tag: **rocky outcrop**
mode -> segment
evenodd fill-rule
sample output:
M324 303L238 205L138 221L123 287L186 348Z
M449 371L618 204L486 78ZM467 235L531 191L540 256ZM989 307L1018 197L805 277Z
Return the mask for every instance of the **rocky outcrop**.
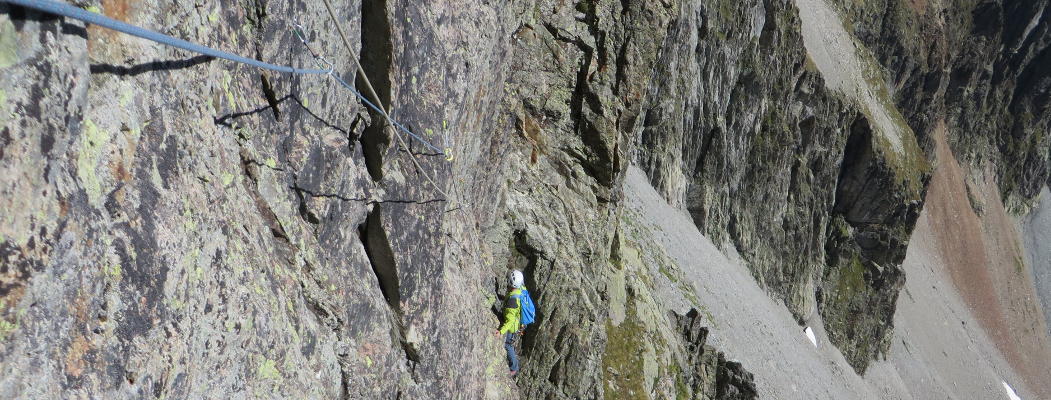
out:
M463 391L487 398L755 398L757 384L743 366L710 346L698 312L669 316L669 305L654 297L654 274L667 274L659 256L620 204L623 175L630 162L640 165L665 198L688 212L704 234L743 257L756 280L803 322L819 312L829 337L859 373L888 346L896 296L904 278L899 266L926 189L925 125L937 114L916 105L937 99L961 128L1009 132L1008 136L956 140L967 149L996 142L1006 195L1030 199L1032 187L1046 178L1046 80L1042 71L1047 25L1001 29L997 21L1044 20L1043 4L943 7L975 24L927 23L884 44L879 35L916 19L894 2L841 3L856 35L893 71L889 92L877 73L869 74L878 101L897 99L917 134L902 123L890 141L885 122L902 119L829 84L825 65L808 54L796 5L788 0L554 1L485 2L381 0L333 1L356 55L332 31L323 3L281 1L161 3L150 0L95 0L77 3L87 9L195 42L281 64L312 66L322 54L346 80L363 89L366 77L395 118L441 151L385 127L387 120L328 77L276 74L180 52L92 26L1 4L0 16L0 207L0 393L5 397L166 397L421 398ZM494 310L510 268L523 269L539 310L520 343L523 369L516 381L507 380ZM918 46L910 39L931 31L950 38ZM964 37L982 39L958 52L947 51ZM976 60L996 53L991 71ZM351 57L357 57L366 71L357 75Z
M500 396L498 348L488 334L492 316L457 311L486 301L471 243L478 231L462 197L446 198L426 182L424 172L451 193L470 193L471 213L485 213L490 185L452 181L449 176L489 162L466 144L455 167L415 146L395 148L394 138L372 141L365 130L372 123L360 101L329 78L282 75L191 55L109 31L3 4L0 8L2 138L0 197L4 211L0 310L4 323L0 354L2 397L168 397L415 398L456 389ZM472 97L499 79L501 39L496 8L422 7L414 2L337 2L336 7L373 75L384 97L395 100L398 119L414 129L463 141L485 141L485 135L463 139L454 132L480 132L491 119L473 117L492 104ZM207 45L277 63L311 67L315 62L289 25L300 22L312 49L332 60L348 81L355 81L348 53L331 30L322 4L277 1L169 3L110 0L84 4L90 10ZM469 21L487 34L457 37L439 30L438 18L455 25ZM371 23L388 15L418 21L409 28ZM461 365L459 375L449 378L444 360L492 360ZM413 168L409 152L421 161L425 172ZM373 63L378 54L399 63ZM445 42L470 50L455 53Z
M498 341L489 333L497 318L486 311L501 292L507 265L526 269L543 321L527 332L522 343L523 371L517 391L530 398L616 397L657 370L625 369L622 364L650 342L633 340L632 320L609 322L608 297L626 291L616 262L619 178L667 24L677 11L676 3L601 2L572 5L549 1L466 7L460 2L335 2L373 86L398 120L451 153L438 154L381 126L385 122L329 79L275 74L186 54L83 24L4 5L2 18L4 135L3 180L4 221L2 392L9 396L222 397L269 393L287 397L408 398L459 391L500 399L513 394ZM258 59L304 66L315 63L308 49L331 59L346 80L364 86L317 3L174 4L114 0L83 5L105 15ZM659 317L634 320L650 335L666 335L673 329ZM299 24L310 49L294 35L291 25ZM641 307L656 316L657 303L645 299ZM656 393L649 381L639 396Z
M719 2L696 1L685 7L666 41L640 130L637 157L656 187L673 203L688 209L700 228L717 242L733 247L749 264L755 277L802 321L816 309L822 314L830 337L859 371L863 371L869 360L887 349L895 301L903 280L900 265L921 201L927 170L919 150L895 151L873 126L871 111L827 87L817 66L804 49L799 17L792 1Z
M726 360L725 355L706 345L708 330L702 326L703 319L698 309L692 309L684 315L673 315L685 344L686 362L690 371L682 375L682 382L676 382L691 393L684 390L678 398L701 399L758 399L753 376L742 367L740 363Z
M1048 139L1051 74L1045 66L1051 61L1051 20L1047 1L1011 2L1007 1L921 2L878 1L862 3L838 0L837 4L853 25L853 32L876 56L888 71L887 79L895 89L894 97L917 133L922 135L928 149L932 148L929 134L940 119L945 118L955 154L978 171L991 166L996 172L1002 196L1009 209L1023 211L1031 207L1034 199L1048 182L1048 154L1051 143Z
M578 2L539 1L516 3L511 64L498 131L512 136L510 152L498 162L507 181L504 216L488 231L495 276L502 283L506 268L516 266L527 272L527 285L538 301L541 323L526 333L522 344L524 368L517 384L524 398L647 398L656 388L652 387L655 361L645 370L635 357L648 348L653 361L660 347L646 339L668 329L666 325L634 318L609 323L610 293L624 292L623 271L618 274L616 233L621 206L618 199L632 128L639 114L649 75L653 68L667 24L676 11L676 3L632 1Z

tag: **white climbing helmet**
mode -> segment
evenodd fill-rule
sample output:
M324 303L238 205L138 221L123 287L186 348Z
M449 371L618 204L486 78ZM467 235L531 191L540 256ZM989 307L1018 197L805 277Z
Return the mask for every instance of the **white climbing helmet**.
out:
M511 274L510 282L513 288L521 288L524 284L524 276L522 272L518 270L514 270Z

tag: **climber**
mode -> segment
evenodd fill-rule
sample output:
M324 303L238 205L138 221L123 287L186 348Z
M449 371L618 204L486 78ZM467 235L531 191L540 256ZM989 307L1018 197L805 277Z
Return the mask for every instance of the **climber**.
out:
M497 332L497 336L503 336L512 378L518 373L519 363L513 344L516 337L524 333L526 326L534 321L535 313L535 306L524 284L524 274L518 270L514 270L511 275L510 282L512 288L506 297L505 306L505 321Z

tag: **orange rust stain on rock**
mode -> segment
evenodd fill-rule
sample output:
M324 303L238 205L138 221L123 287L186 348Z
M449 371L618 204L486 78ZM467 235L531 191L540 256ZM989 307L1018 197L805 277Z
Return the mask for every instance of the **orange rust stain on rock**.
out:
M17 282L17 277L15 277L16 282L14 283L8 284L6 277L0 274L0 288L5 287L5 286L11 289L4 295L0 296L0 300L2 300L3 306L0 310L0 318L8 321L9 322L13 322L18 319L14 316L17 313L16 308L25 293L26 289L22 282Z
M128 14L130 7L129 0L102 0L102 8L105 15L109 17L123 21L127 19Z
M540 154L544 153L543 149L544 145L541 129L538 123L529 115L525 115L518 120L519 124L519 130L530 143L532 148L531 151L530 160L531 164L535 164L538 160Z
M74 337L67 350L64 364L66 373L71 376L75 377L79 377L83 374L86 362L85 357L91 349L91 344L86 336L84 332L76 332ZM83 326L87 323L88 313L88 297L81 293L70 307L74 318L73 324L75 330Z
M90 346L86 338L82 335L78 335L71 343L65 359L65 372L69 375L75 377L80 377L84 370L85 364L84 357L90 348Z
M109 163L109 165L112 175L118 179L123 182L128 182L131 180L132 176L129 171L125 167L123 161L119 159L115 159Z
M103 15L124 22L128 22L128 17L131 10L131 4L133 0L102 0L101 7ZM94 38L100 39L105 43L111 39L115 39L119 34L118 32L104 28L99 27L95 25L89 25L87 29L89 33L89 37L88 46L90 51L95 41L90 39Z

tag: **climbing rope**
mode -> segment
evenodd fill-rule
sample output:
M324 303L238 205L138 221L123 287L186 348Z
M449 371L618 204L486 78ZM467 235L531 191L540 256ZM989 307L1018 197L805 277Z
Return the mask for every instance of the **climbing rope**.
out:
M382 101L373 88L368 76L365 72L358 59L357 55L346 36L338 19L334 11L330 0L323 0L332 25L336 26L345 48L350 53L359 73L373 97L380 106L377 111L383 115L392 125L397 124L383 108ZM397 130L393 130L393 135L397 140L400 147L404 149L419 172L431 185L436 191L440 193L447 199L449 199L448 195L437 183L423 167L405 143L404 139L398 134ZM445 152L438 150L445 155L447 161L452 161L453 157L450 149L446 148ZM403 127L399 124L397 126L417 139L422 141L423 140ZM430 146L436 150L435 146Z
M327 75L332 77L342 86L349 90L367 106L384 116L391 125L402 131L430 149L448 156L452 153L448 147L444 150L432 144L394 120L390 116L382 107L376 105L335 73L332 64L308 48L320 66L327 65L328 69L303 69L272 64L199 45L132 25L63 3L50 0L0 0L7 3L52 14L71 18L138 37L203 55L219 58L273 71L304 75ZM342 28L338 28L345 45L350 48ZM297 28L293 30L304 44L307 43ZM366 77L367 86L377 100L379 100ZM330 17L333 12L329 6ZM358 70L363 71L359 63ZM357 64L357 57L352 58Z
M338 75L334 73L329 74L342 86L353 92L360 100L370 108L379 113L392 125L410 136L428 148L440 153L445 152L411 131L396 121L386 113L382 107L371 101ZM333 64L328 60L312 49L312 48L301 31L305 30L299 23L292 23L292 30L293 32L315 60L315 62L319 67L328 66L330 71L334 71ZM367 83L367 87L371 87L371 83Z
M185 50L209 56L228 60L270 70L298 74L330 74L329 70L313 69L302 69L286 66L275 65L217 50L151 31L116 20L66 4L48 0L0 0L12 4L41 11L47 13L68 17L138 37Z

